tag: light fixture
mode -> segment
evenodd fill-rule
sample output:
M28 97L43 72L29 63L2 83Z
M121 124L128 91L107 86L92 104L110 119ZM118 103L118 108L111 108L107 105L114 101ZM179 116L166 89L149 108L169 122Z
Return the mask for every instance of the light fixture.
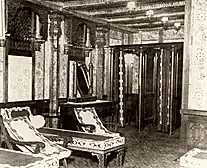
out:
M181 23L179 22L175 22L174 25L174 27L176 31L179 31L181 27Z
M166 30L168 29L168 17L162 17L161 22L162 20L163 29Z
M154 13L153 10L148 10L147 12L146 10L146 14L150 19L152 17Z
M130 11L134 10L136 7L135 1L129 1L127 4L127 9Z
M162 17L162 19L161 19L164 24L168 22L168 17Z

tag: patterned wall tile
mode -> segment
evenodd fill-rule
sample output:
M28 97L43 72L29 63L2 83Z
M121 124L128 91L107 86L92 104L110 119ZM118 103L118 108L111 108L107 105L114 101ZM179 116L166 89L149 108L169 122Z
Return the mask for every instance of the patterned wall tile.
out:
M3 79L4 81L3 76L3 49L4 48L0 47L0 102L3 102L3 92L4 94L3 87Z
M73 96L73 85L74 71L73 67L74 61L70 61L69 66L70 66L69 69L69 97L72 98Z
M133 71L133 80L132 89L132 93L138 93L139 89L138 91L139 79L139 57L138 56L134 56L134 64L133 68L134 66Z
M65 39L64 35L62 35L59 40L60 48L59 66L59 98L66 98L67 96L67 81L68 65L68 55L64 54L64 37ZM62 32L64 32L64 22L61 23Z
M13 56L9 55L8 60L8 101L15 101L32 100L32 57L17 56Z
M35 100L42 99L43 99L44 95L44 51L43 47L41 47L41 51L36 51L35 54Z
M49 75L50 77L49 72L50 72L49 70L51 59L51 53L50 55L51 51L50 42L49 40L45 42L45 76L44 91L44 99L49 99Z
M191 30L190 32L186 32L190 38L191 40L191 46L188 48L192 51L188 52L191 54L190 57L189 82L189 108L191 109L206 110L207 108L207 91L206 87L207 79L207 51L206 47L207 43L207 15L206 11L207 7L207 2L204 0L194 0L192 6L193 6L192 11L192 18Z

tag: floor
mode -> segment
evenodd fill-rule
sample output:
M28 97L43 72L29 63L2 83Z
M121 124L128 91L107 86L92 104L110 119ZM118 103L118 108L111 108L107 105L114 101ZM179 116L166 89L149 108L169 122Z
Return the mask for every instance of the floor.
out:
M127 146L123 168L179 168L179 157L186 153L184 145L181 141L179 137L179 129L175 131L175 134L171 135L164 133L158 132L154 126L148 125L143 131L139 132L136 129L133 125L129 125L124 128L119 129L119 131L126 139L126 144ZM96 157L91 155L87 153L75 153L70 157L69 164L69 168L97 168L97 161ZM116 168L115 159L112 159L108 164L107 168Z

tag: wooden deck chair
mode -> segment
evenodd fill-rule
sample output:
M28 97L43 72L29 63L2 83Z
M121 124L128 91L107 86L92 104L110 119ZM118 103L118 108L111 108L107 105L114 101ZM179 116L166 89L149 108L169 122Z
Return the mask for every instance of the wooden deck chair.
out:
M63 160L63 166L67 168L67 163L66 158L67 158L71 155L71 151L49 140L45 137L39 132L38 132L36 128L39 128L44 125L44 118L40 116L36 116L36 118L32 115L29 107L13 107L11 108L2 108L1 111L0 129L1 133L0 140L1 144L0 144L3 148L5 145L10 149L19 150L23 152L37 154L45 157L49 157L56 158L59 160ZM41 121L43 122L36 123L34 122L37 121ZM67 140L68 138L64 139Z
M92 133L100 135L109 136L120 136L120 134L118 133L113 132L109 131L106 127L105 128L102 122L98 116L94 107L83 107L85 108L80 107L78 108L74 108L75 115L83 131L88 133ZM115 125L118 127L118 124Z

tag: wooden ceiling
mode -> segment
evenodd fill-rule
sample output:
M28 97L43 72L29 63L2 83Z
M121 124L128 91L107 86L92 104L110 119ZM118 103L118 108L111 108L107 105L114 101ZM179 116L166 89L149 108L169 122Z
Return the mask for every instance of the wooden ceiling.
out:
M137 6L132 10L127 9L127 3L133 0L44 0L44 2L53 5L57 6L66 11L72 12L84 17L94 19L101 20L114 25L122 27L126 27L132 29L136 31L145 29L158 28L163 26L162 17L168 17L167 26L174 26L174 23L179 23L182 25L184 24L184 20L185 0L134 0L135 4ZM147 17L146 12L153 9L153 13L152 17Z

